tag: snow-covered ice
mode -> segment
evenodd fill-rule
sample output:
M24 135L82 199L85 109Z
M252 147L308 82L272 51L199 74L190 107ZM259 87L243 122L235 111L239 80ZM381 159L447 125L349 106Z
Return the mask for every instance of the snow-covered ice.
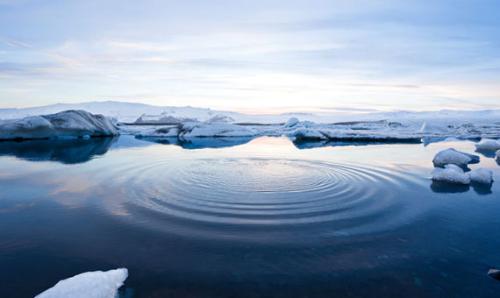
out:
M288 113L272 115L255 115L191 107L161 107L119 102L93 102L78 104L65 104L25 109L0 109L0 119L10 119L14 117L31 116L22 120L5 120L0 123L0 136L7 134L10 139L14 133L22 136L46 138L61 134L59 130L55 133L51 126L53 121L42 115L65 109L84 109L93 113L100 113L118 120L121 133L142 136L191 138L192 137L230 137L253 136L287 136L291 138L316 140L380 142L426 142L454 138L459 139L500 138L500 110L482 111L389 112L354 113L346 112ZM78 136L89 134L89 132L78 132ZM67 132L68 136L76 132ZM177 125L177 130L170 128ZM21 133L27 131L32 133Z
M292 117L287 120L288 121L284 124L284 128L285 127L287 128L292 127L298 124L299 123L299 119L295 117Z
M451 164L459 166L464 167L472 163L479 163L479 156L458 151L452 148L451 148L440 151L436 154L433 161L434 166L439 167L443 167L449 164Z
M88 272L77 275L70 278L59 281L56 285L34 297L36 298L112 298L116 297L118 289L121 287L128 276L128 270L124 268L104 272L100 271Z
M475 144L476 148L476 149L481 150L493 151L500 150L500 141L492 139L481 139L481 141Z
M179 138L188 139L186 138L207 137L238 137L255 136L256 132L252 129L247 127L233 124L225 123L200 123L191 122L185 123L180 127Z
M437 181L450 183L461 184L465 185L470 184L471 180L470 176L466 173L459 167L453 164L449 164L442 168L435 168L432 173L432 180Z
M471 182L473 182L481 184L491 184L493 181L493 173L491 170L483 168L479 168L467 173L469 175Z
M118 131L110 119L101 115L95 115L85 111L70 110L54 114L38 116L32 116L21 119L13 120L8 120L0 122L0 139L6 140L13 139L37 139L60 138L95 137L106 136L111 136L118 135Z

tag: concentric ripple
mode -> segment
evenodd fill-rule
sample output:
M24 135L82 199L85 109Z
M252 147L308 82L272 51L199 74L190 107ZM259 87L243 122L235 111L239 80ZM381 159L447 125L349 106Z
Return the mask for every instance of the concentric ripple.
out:
M134 220L174 232L211 237L220 236L235 238L253 237L254 232L269 236L273 231L280 230L282 236L293 231L297 233L312 233L317 236L334 235L349 235L353 233L370 233L397 227L410 221L421 208L412 208L413 203L400 196L402 189L418 191L419 187L417 178L395 169L377 169L355 164L339 164L320 161L283 159L249 158L231 159L202 159L177 161L167 160L148 163L123 165L116 168L112 179L100 178L106 182L105 190L123 199L118 207L115 200L110 207L114 210L120 208Z

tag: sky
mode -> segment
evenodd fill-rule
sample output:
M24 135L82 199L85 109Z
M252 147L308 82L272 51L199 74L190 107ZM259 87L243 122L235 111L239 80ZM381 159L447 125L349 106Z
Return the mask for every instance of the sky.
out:
M422 0L379 1L337 0L280 1L266 0L190 0L176 1L80 0L0 0L0 107L22 107L61 103L109 100L146 103L156 105L193 106L252 112L315 110L402 110L489 109L500 108L500 1Z

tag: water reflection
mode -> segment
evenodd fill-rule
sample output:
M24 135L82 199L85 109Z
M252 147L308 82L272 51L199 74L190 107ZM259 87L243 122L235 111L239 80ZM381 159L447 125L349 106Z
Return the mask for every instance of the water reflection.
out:
M66 164L75 164L84 163L90 160L96 156L101 156L107 153L111 146L116 142L117 138L94 138L90 139L64 140L43 140L16 142L0 142L0 156L12 156L21 159L31 161L54 161Z
M491 189L493 184L484 184L472 182L470 185L465 185L453 183L449 183L441 181L432 181L430 188L433 192L438 193L448 193L452 194L457 193L463 193L467 192L472 188L474 192L480 195L488 195L493 193Z
M301 149L308 149L326 147L356 146L380 145L395 144L420 144L422 141L414 139L404 140L394 140L390 139L386 141L371 141L367 140L353 141L335 141L325 140L321 141L299 140L294 140L293 143L296 148Z
M495 155L496 151L494 150L488 150L480 149L476 149L475 153L476 152L479 153L484 156L488 158L495 158Z
M184 149L193 149L216 148L220 148L231 147L245 144L251 141L254 137L233 137L203 138L191 138L188 140L181 140L175 137L168 138L162 137L163 138L155 137L138 137L138 139L145 141L161 144L170 145L176 145L181 147Z

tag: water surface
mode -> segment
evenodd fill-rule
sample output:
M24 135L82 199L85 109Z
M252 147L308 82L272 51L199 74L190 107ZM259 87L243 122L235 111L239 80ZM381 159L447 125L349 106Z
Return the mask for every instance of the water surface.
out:
M423 297L498 297L500 283L487 277L489 267L500 267L500 188L497 182L491 187L454 187L429 181L433 155L439 150L450 147L470 152L475 150L472 142L443 142L426 145L412 144L294 143L285 138L233 139L202 139L180 143L176 140L138 140L127 135L116 139L98 139L77 141L0 143L0 297L31 297L67 277L86 271L128 267L130 275L122 292L123 297L344 297ZM500 181L499 167L489 153L478 153L482 157L479 166L493 169L496 180Z

